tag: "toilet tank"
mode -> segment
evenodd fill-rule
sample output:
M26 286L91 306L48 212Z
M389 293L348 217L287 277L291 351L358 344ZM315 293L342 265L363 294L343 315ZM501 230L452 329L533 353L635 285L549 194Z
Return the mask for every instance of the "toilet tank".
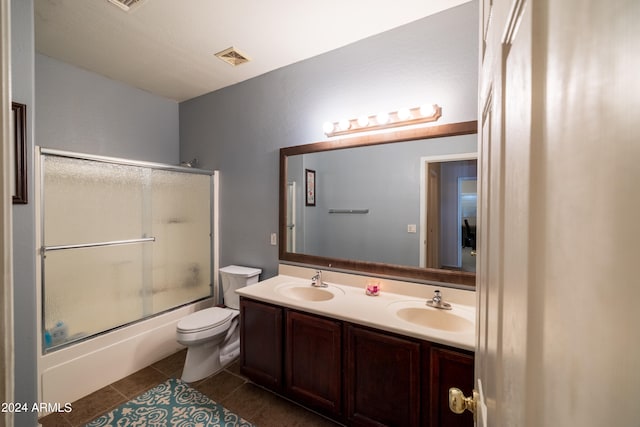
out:
M234 265L229 265L220 269L224 299L224 303L227 307L239 310L239 296L235 292L236 289L254 284L258 282L261 269Z

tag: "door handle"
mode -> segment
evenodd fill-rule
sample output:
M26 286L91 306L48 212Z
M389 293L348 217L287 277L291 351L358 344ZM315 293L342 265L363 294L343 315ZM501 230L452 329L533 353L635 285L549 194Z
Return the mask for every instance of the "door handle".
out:
M449 389L449 407L451 411L457 414L462 414L466 410L468 410L474 414L474 421L476 417L476 411L478 399L478 392L474 389L471 397L465 397L462 391L457 388L453 387Z

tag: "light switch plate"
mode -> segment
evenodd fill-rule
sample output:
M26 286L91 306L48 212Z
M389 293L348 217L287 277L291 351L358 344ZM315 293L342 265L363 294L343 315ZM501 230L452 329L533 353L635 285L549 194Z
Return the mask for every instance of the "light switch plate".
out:
M417 228L416 224L408 224L407 228L407 232L410 233L416 233L417 229Z
M270 238L270 244L274 246L277 245L277 234L275 233L271 233Z

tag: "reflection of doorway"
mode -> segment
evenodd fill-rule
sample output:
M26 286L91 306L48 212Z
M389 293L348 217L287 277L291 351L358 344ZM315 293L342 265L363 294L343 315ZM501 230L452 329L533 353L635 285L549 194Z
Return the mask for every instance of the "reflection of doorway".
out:
M460 266L463 271L476 272L476 266L475 260L476 240L477 205L477 176L469 177L458 177L458 222L459 240L461 244L459 247L459 254Z
M475 271L475 259L472 255L472 249L468 239L472 233L475 238L476 211L477 153L464 153L451 155L426 157L421 158L421 189L420 218L421 224L420 267L468 271ZM465 218L468 224L466 228Z
M287 221L286 228L286 246L287 252L296 252L296 228L295 230L296 222L296 181L287 182L287 212L286 217Z

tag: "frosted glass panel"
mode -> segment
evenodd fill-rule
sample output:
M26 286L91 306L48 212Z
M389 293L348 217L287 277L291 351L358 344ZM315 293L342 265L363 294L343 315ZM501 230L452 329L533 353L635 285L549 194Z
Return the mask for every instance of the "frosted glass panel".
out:
M138 167L51 156L45 156L44 190L44 233L45 245L74 244L138 238L142 236L143 188L150 171Z
M212 295L211 260L211 176L135 165L44 155L43 160L43 267L43 340L45 350L106 331ZM114 241L138 239L152 237L155 241L111 246ZM89 248L67 247L85 244L103 245Z
M137 320L141 317L143 302L142 276L143 268L142 245L127 245L48 252L46 256L44 284L45 317L44 322L45 327L50 333L50 337L45 339L45 344L49 347L89 336ZM57 337L55 333L55 325L61 322L67 330L65 337Z
M211 257L210 218L211 205L210 196L210 176L202 175L192 175L170 171L154 170L152 174L152 200L151 205L153 221L152 228L156 241L153 246L152 311L156 313L167 309L211 294L210 261Z

